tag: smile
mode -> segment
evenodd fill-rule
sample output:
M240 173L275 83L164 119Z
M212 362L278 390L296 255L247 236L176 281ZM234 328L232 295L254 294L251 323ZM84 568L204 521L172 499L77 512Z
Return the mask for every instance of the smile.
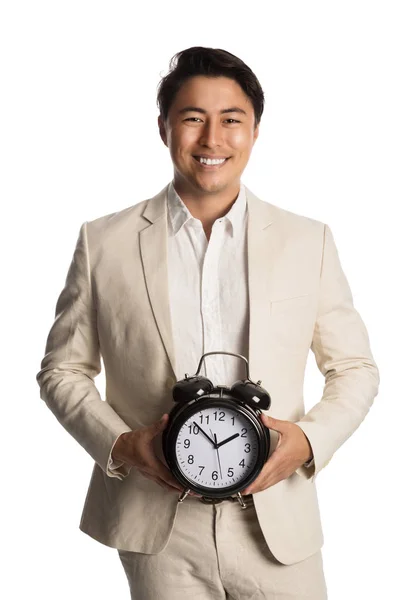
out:
M230 158L230 157L223 159L207 159L200 157L193 156L193 157L198 165L202 168L206 170L216 170L220 168L226 164L226 163Z

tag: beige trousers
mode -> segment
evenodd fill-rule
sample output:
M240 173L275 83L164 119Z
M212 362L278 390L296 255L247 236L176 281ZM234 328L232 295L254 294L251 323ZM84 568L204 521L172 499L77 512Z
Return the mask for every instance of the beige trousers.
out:
M147 554L118 550L119 556L128 579L132 600L306 600L326 600L327 594L321 551L294 565L285 565L277 561L271 553L259 526L252 495L246 498L247 509L242 510L238 502L225 501L219 504L203 504L197 497L188 497L179 505L173 530L169 542L162 552L157 554Z

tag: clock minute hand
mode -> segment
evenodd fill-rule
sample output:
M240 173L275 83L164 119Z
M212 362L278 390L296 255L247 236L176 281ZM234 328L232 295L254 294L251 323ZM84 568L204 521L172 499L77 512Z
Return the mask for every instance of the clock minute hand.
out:
M237 433L233 435L219 443L218 444L216 447L218 448L223 445L238 437L241 434Z
M215 449L216 447L215 442L210 438L200 426L194 421L193 420L194 425L198 427L198 428L207 438L212 444Z

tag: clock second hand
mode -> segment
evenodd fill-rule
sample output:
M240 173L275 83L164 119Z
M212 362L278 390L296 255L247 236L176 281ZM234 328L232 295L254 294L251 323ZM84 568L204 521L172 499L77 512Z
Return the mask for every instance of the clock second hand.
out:
M219 453L217 438L216 434L211 434L213 433L212 432L210 428L211 435L215 436L214 437L214 445L217 452L217 456L219 465L220 473L221 481L222 479L222 472L220 460Z

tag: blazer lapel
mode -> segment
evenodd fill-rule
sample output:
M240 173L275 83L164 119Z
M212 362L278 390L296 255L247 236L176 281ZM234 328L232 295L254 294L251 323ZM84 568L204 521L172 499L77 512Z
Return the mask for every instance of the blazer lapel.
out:
M248 206L248 229L247 244L249 300L249 362L250 376L256 380L267 374L268 352L273 351L269 333L270 319L270 302L274 260L278 248L277 229L273 225L277 215L274 206L260 199L245 186ZM167 243L168 226L167 217L167 185L155 196L149 200L142 216L149 222L149 226L140 231L140 250L149 299L161 338L173 372L177 380L169 298L167 254L168 250Z
M269 353L273 351L270 333L270 300L272 288L274 261L278 246L277 234L278 228L273 225L277 217L274 206L261 200L246 187L246 194L248 206L248 235L247 240L248 262L249 310L249 365L250 375L255 381L267 376L268 365L270 364ZM267 386L267 380L261 384Z
M142 263L149 299L161 338L173 372L177 380L171 318L170 314L168 276L167 253L168 249L167 242L168 227L166 198L168 185L149 201L142 216L150 222L150 226L140 231L139 239Z

